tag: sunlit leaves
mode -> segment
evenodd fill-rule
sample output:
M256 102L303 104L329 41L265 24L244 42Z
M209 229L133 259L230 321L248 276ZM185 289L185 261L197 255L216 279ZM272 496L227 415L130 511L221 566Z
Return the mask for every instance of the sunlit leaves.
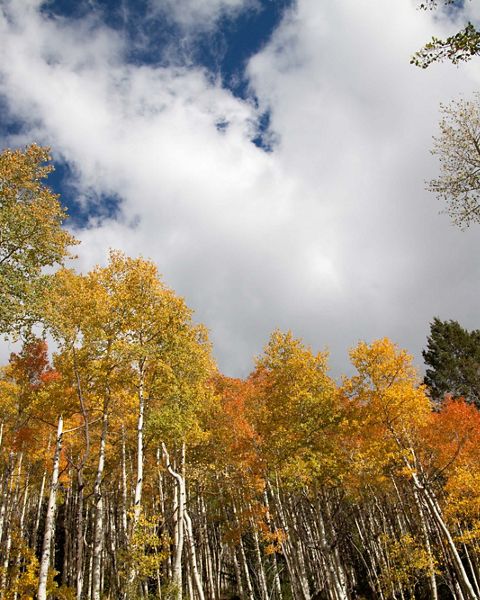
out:
M449 60L454 64L467 61L473 57L480 54L480 33L473 23L468 22L464 28L443 40L434 36L427 44L413 55L410 63L422 68L427 68L433 63L445 60ZM441 6L445 10L454 11L462 8L463 2L456 2L456 0L425 0L420 4L420 8L424 10L434 10Z
M43 269L61 263L68 254L68 246L75 243L74 238L61 227L66 215L57 198L42 182L52 169L47 163L49 159L48 150L32 144L23 152L19 150L5 150L0 155L0 330L7 333L26 327L41 316L38 304L39 299L45 294L50 278L44 274Z
M276 330L272 335L263 355L258 359L256 371L252 377L256 388L255 397L257 430L262 439L263 452L272 465L281 466L283 472L294 478L311 477L314 472L328 472L332 466L331 462L332 456L330 449L331 436L340 418L337 395L334 383L327 373L327 353L315 354L289 333L284 334Z
M408 598L415 598L415 587L417 583L430 570L430 559L427 551L418 540L414 539L410 534L405 534L399 539L393 539L386 535L383 535L381 541L387 550L389 559L387 568L381 573L380 580L382 590L387 598L392 598L391 591L395 586L400 584L404 590L408 593Z

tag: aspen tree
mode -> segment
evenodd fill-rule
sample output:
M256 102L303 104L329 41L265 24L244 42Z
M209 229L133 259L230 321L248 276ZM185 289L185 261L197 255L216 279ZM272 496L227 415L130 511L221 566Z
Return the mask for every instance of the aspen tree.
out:
M57 196L42 182L53 169L48 163L50 159L48 149L32 144L23 151L6 149L0 155L0 331L7 333L20 330L30 325L41 317L40 300L48 288L50 277L44 274L43 268L61 264L68 255L68 247L75 243L74 237L61 227L66 215Z

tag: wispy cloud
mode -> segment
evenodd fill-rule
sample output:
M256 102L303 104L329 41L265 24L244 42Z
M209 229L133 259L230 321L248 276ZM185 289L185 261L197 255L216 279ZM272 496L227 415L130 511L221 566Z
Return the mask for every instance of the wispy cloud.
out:
M240 13L246 10L259 10L259 0L203 0L200 2L197 0L150 0L150 5L153 11L160 12L167 18L178 24L188 34L203 32L212 30L222 18L235 18Z

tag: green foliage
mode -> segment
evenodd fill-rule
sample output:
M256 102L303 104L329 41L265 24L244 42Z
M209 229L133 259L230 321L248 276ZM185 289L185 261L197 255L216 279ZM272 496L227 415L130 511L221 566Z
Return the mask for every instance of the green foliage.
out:
M480 406L480 382L478 376L480 364L480 330L467 331L456 321L442 321L436 317L431 324L431 331L427 341L427 349L422 352L427 368L424 380L429 389L431 397L437 401L441 401L445 394L451 394L456 397L463 397L468 401Z
M480 53L480 33L470 21L465 28L443 40L433 36L431 40L424 47L414 54L410 63L422 68L426 68L435 62L439 62L446 59L451 61L454 64L467 61Z
M480 33L472 23L468 22L463 29L443 40L433 36L431 40L422 48L413 55L410 62L414 65L425 69L435 62L440 62L446 59L451 61L454 64L467 61L473 57L480 54ZM419 5L422 10L430 10L437 9L439 4L438 0L427 0ZM455 0L444 0L441 4L445 6L455 5Z
M53 169L46 164L49 159L48 150L31 144L25 151L15 150L6 150L0 154L0 332L5 333L17 332L27 327L40 317L39 300L45 294L51 278L42 269L60 264L68 254L68 246L75 243L74 238L61 227L66 215L57 198L42 182Z

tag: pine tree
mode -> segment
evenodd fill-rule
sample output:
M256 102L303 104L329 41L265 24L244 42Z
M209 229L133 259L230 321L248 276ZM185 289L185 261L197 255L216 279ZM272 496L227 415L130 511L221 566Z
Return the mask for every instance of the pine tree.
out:
M422 352L427 367L424 382L428 386L431 397L437 401L441 401L446 393L457 397L464 397L467 401L475 404L480 408L480 382L479 378L480 358L480 330L467 331L457 321L443 321L435 317L431 325L431 332L427 342L427 349Z

